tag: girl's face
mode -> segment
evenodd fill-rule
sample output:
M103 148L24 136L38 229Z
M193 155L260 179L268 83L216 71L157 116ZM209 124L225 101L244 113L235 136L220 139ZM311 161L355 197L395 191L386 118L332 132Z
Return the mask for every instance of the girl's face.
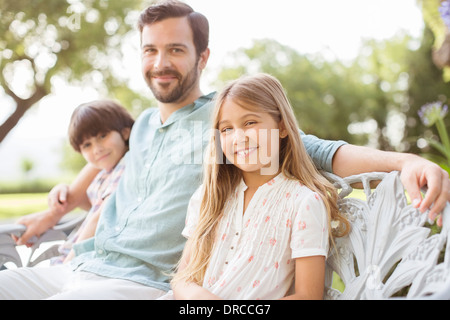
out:
M220 132L220 140L222 149L228 161L243 171L244 177L250 173L258 175L264 175L273 176L279 172L279 148L280 138L286 137L286 131L281 121L279 124L271 115L266 112L258 111L258 107L246 109L237 104L231 99L226 99L222 105L221 110L219 115L218 128Z
M88 162L98 169L102 170L111 171L121 159L128 149L125 141L129 139L130 129L128 128L122 130L122 134L116 131L112 131L94 136L84 140L80 147L81 153L86 160Z

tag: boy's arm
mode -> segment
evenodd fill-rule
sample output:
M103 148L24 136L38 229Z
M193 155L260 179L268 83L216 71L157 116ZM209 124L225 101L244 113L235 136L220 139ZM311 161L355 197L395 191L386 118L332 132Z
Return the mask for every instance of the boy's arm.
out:
M22 217L16 223L26 225L26 230L22 236L17 241L18 245L26 244L28 240L35 236L39 236L52 227L66 214L78 206L87 207L88 199L86 193L88 187L99 171L99 170L88 164L81 171L66 191L59 192L49 192L49 209Z

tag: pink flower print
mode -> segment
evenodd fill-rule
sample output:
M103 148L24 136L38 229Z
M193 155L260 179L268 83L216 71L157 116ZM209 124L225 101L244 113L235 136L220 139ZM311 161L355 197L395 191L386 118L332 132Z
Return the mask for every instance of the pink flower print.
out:
M307 212L308 211L310 210L310 206L308 204L306 207Z
M279 265L278 261L277 263L276 261L274 265L275 269L278 269Z
M315 198L318 200L320 200L320 198L318 194L316 192L315 194Z
M298 230L305 230L306 228L306 223L304 221L300 221L298 224Z
M245 227L249 227L248 226L250 222L250 219L246 221L248 222L245 223Z
M268 222L270 220L270 216L266 216L265 221L266 222Z
M267 198L266 198L264 199L263 200L262 205L264 206L266 204L267 200Z
M289 199L291 197L291 193L287 192L289 193L286 193L286 199Z
M249 257L248 262L250 263L252 260L253 262L254 256L253 255Z
M259 286L260 285L260 281L259 280L255 280L253 283L253 288L255 288Z
M287 219L286 223L286 227L289 228L291 227L292 223L290 219Z
M226 283L226 282L224 279L223 281L220 285L220 287L224 287Z
M222 241L224 241L226 237L226 233L224 233L222 237Z
M237 292L239 292L243 289L240 287L239 287L237 288Z
M275 180L276 179L272 179L268 182L266 183L270 186L274 184Z
M274 246L276 243L276 239L272 238L269 240L270 245Z
M288 266L290 264L291 260L292 259L288 259L287 262Z

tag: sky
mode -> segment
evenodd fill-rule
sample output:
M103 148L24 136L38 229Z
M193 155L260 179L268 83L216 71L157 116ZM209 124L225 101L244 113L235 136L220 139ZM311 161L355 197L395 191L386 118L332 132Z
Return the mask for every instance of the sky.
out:
M415 0L323 0L319 1L299 0L186 0L195 10L204 14L210 21L210 44L211 54L202 84L205 94L210 90L209 81L220 67L227 55L237 49L251 46L254 39L273 39L284 45L289 46L304 54L319 54L329 59L351 60L357 55L363 39L390 39L399 32L403 31L420 38L423 28L423 21L421 12ZM34 162L34 168L31 174L35 177L58 177L61 173L59 168L61 146L66 138L67 128L72 110L81 103L99 98L98 93L89 88L79 88L55 81L53 94L45 98L36 106L29 110L16 127L0 145L0 180L12 180L24 177L20 165L23 159L28 158ZM147 90L140 71L139 45L137 35L127 49L129 57L125 60L132 62L126 68L133 77L132 87L138 90ZM4 119L11 108L8 100L0 98L0 122Z

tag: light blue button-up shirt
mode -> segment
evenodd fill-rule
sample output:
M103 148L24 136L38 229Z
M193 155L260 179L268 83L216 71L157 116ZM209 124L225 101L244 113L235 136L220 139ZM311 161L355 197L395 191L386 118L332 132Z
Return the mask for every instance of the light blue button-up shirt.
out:
M126 279L164 290L169 290L170 274L180 258L186 240L181 234L185 224L187 206L190 198L201 183L203 155L209 140L213 93L200 98L192 104L174 112L164 124L161 123L159 108L146 109L135 122L130 139L130 149L126 156L126 167L115 193L106 201L98 225L95 237L75 245L74 249L77 255L72 262L74 269L87 271L108 277ZM331 171L331 164L334 153L344 142L326 141L301 133L306 147L318 167Z

